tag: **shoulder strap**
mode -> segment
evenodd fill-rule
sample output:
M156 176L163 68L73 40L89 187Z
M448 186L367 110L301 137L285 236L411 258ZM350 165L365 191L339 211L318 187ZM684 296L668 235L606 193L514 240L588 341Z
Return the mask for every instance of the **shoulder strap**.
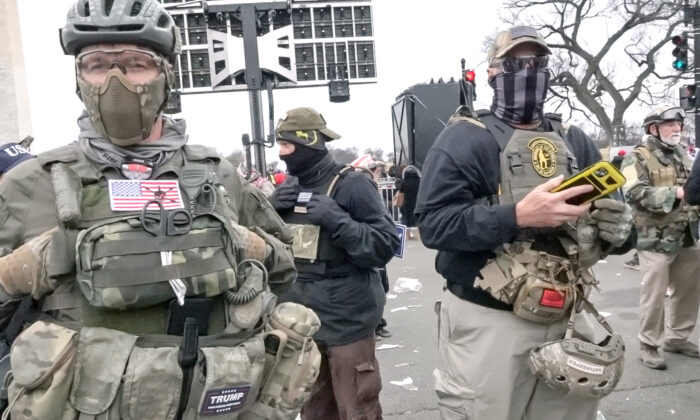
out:
M636 152L643 157L647 161L651 159L652 157L650 150L645 146L644 145L640 145L640 146L635 147L634 151Z
M78 155L76 149L75 150L76 144L74 143L67 145L45 152L41 153L37 156L37 159L42 166L46 168L56 162L69 163L74 162L78 160Z
M515 129L508 124L502 121L490 113L482 115L478 113L483 111L477 111L477 114L481 117L480 119L486 126L488 131L492 134L499 146L500 151L503 152L512 136Z
M568 139L568 130L563 126L561 116L560 114L547 113L544 118L549 121L553 131L555 132L560 136L571 153L573 153L573 150L571 144Z
M185 145L183 148L187 161L217 160L218 162L221 158L220 154L213 148L202 145Z
M349 165L345 165L334 177L331 182L327 191L327 196L332 197L336 190L338 182L346 176L350 171L354 171L353 167Z

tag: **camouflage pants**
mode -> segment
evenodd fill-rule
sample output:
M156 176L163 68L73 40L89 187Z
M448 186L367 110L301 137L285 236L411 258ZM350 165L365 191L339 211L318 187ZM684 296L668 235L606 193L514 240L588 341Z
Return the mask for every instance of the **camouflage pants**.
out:
M312 397L304 406L301 412L301 420L382 420L382 410L379 400L379 394L382 387L378 362L375 356L375 338L373 334L368 337L346 345L329 347L323 351L320 372L312 390Z
M461 299L446 290L444 294L439 316L439 365L434 371L435 386L441 418L447 420L595 420L599 400L568 397L550 388L530 372L527 365L530 349L544 342L562 338L565 331L565 322L548 325L531 322L517 317L512 312L484 307Z
M700 302L700 279L697 274L700 267L700 248L695 246L688 248L681 248L676 254L668 254L649 251L639 251L640 268L643 274L643 282L640 295L640 331L639 338L643 343L659 348L664 341L677 340L686 340L692 332L696 323ZM671 292L669 299L667 328L664 329L666 292L668 288Z

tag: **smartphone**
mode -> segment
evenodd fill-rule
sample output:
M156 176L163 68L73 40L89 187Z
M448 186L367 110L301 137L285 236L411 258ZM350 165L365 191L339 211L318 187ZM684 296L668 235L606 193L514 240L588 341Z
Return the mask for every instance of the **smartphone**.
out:
M593 190L571 198L566 201L568 204L577 205L585 204L607 195L624 185L626 181L625 177L620 173L618 169L609 162L605 161L599 161L567 179L550 192L555 192L582 185L593 185Z

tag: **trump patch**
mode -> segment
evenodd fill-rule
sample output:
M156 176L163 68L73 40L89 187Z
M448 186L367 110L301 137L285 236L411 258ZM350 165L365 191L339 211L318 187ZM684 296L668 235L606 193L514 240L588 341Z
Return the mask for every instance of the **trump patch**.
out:
M205 416L210 415L218 415L232 412L244 407L251 385L242 385L240 386L211 390L207 391L204 397L200 411L200 414Z

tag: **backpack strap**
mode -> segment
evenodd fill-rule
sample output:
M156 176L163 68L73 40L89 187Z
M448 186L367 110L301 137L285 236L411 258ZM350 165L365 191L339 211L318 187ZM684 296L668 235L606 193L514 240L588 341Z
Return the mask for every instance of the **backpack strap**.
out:
M568 168L570 173L576 173L579 169L575 155L573 154L573 150L571 144L568 139L568 129L562 125L562 119L560 114L550 113L545 114L545 119L549 122L551 126L553 131L557 133L564 142L566 146L569 151L567 154Z
M326 196L332 197L336 190L338 182L344 178L350 172L355 170L355 168L349 165L345 165L334 177L331 182L327 191Z

